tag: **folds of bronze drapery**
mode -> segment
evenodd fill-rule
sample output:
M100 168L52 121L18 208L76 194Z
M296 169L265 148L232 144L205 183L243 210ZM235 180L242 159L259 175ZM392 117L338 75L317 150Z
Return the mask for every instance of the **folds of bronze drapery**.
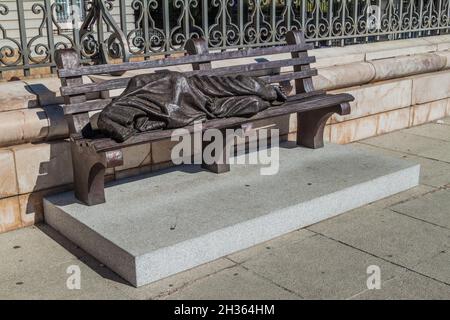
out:
M236 76L189 76L176 72L165 71L137 76L131 79L128 86L122 94L103 109L98 120L98 128L117 141L124 141L135 133L161 129L170 129L183 127L192 124L196 121L203 121L207 119L231 117L246 117L251 116L273 105L282 103L286 98L279 89L258 78L240 75Z

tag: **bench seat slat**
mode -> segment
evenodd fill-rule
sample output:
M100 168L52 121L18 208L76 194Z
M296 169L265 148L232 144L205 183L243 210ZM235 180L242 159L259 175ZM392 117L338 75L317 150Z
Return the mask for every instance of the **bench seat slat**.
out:
M260 48L253 48L234 51L216 52L198 55L190 55L179 57L170 57L162 59L137 62L130 62L118 64L86 66L74 69L62 69L58 71L59 78L61 78L100 74L134 70L152 68L164 67L205 62L252 57L266 55L286 53L297 51L304 51L313 49L313 44L300 44L298 45L289 45Z
M315 96L302 100L298 100L292 99L279 107L273 107L260 112L252 117L248 118L238 117L210 120L203 123L203 129L215 128L220 129L255 121L282 115L310 110L314 110L355 100L351 95L343 93L335 95L326 94ZM104 138L92 140L87 139L82 141L91 142L97 151L101 152L124 148L125 147L142 143L161 140L169 138L174 130L161 130L159 131L152 131L138 134L129 138L126 142L120 143L108 138ZM188 126L183 128L193 133L193 126Z

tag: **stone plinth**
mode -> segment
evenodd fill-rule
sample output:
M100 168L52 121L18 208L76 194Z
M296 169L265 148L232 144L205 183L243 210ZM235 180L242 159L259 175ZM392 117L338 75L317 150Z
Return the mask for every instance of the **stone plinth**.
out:
M98 259L135 286L140 286L262 242L413 187L419 183L419 165L357 149L350 146L327 145L324 149L313 150L297 147L288 143L279 148L279 173L274 175L260 175L260 165L232 165L231 172L219 175L201 170L199 166L187 165L170 168L133 179L124 179L110 184L106 189L106 203L90 207L83 205L75 200L72 192L64 193L46 198L44 204L46 222Z

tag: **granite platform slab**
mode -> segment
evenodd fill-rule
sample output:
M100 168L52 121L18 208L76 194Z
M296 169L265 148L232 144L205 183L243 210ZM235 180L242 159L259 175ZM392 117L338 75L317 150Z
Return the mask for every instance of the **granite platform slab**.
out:
M345 145L328 144L324 148L313 150L286 143L279 147L279 172L274 175L260 175L260 168L264 165L232 165L230 172L218 175L201 169L199 165L183 165L132 178L125 179L106 184L106 203L90 207L82 204L75 199L72 191L44 198L45 221L54 228L135 286L141 286L268 240L273 238L411 188L418 185L420 165Z

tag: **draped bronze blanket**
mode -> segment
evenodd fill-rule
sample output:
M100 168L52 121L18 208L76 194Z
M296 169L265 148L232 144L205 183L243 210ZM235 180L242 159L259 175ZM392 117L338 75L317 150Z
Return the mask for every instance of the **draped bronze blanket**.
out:
M203 121L207 119L231 117L249 117L273 105L279 105L285 101L286 97L278 87L273 86L258 78L241 75L235 76L201 76L195 75L188 77L182 73L168 71L139 75L132 78L124 92L103 109L99 116L98 123L99 129L107 135L120 143L136 133L160 129L170 129L182 127L192 124L196 121Z

